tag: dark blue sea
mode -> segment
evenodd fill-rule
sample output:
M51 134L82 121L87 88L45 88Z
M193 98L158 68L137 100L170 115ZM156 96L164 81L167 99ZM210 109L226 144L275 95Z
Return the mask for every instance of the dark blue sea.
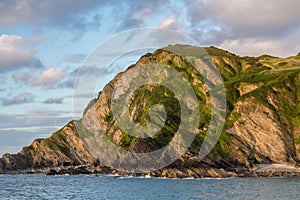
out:
M122 177L118 178L108 175L95 177L91 175L59 176L47 176L39 174L37 175L0 175L0 199L93 199L116 199L120 200L127 199L197 199L242 199L246 200L259 199L268 200L285 199L289 199L293 200L300 199L300 178L240 178L218 179L178 179L156 178L144 178Z

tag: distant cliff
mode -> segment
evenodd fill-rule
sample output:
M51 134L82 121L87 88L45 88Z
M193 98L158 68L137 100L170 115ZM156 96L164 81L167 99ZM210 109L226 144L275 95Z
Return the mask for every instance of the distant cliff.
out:
M142 56L138 62L129 68L138 67L142 64L156 63L170 65L190 81L199 100L200 108L200 121L196 137L187 152L168 167L148 173L153 176L180 177L217 177L240 176L279 176L284 175L289 176L300 175L298 167L300 162L300 55L286 58L279 58L266 55L258 57L241 57L226 51L213 47L207 47L206 50L221 73L226 90L227 106L227 114L224 129L215 147L203 160L198 160L198 153L209 124L210 117L209 104L209 96L206 83L191 67L189 60L165 49L160 49ZM148 115L143 114L152 104L159 103L164 105L168 114L166 124L159 134L149 139L137 138L130 136L119 129L112 114L109 102L117 80L126 73L126 71L117 75L99 94L98 98L91 101L81 120L77 121L72 121L46 139L37 139L29 146L24 148L17 154L5 154L0 161L0 173L12 173L60 167L60 169L70 166L88 166L91 172L117 172L106 167L88 152L79 136L86 131L84 127L88 126L92 110L96 110L96 114L100 129L105 132L112 142L118 146L130 151L144 153L158 149L167 144L177 130L179 114L176 102L172 100L174 96L167 90L158 86L144 86L140 88L130 106L130 114L137 123L149 123ZM269 164L280 164L289 166L288 170L284 168L279 170L268 169L264 171L262 166L269 166ZM198 51L198 47L188 47L194 51ZM187 48L177 44L176 48ZM82 128L81 132L77 131Z

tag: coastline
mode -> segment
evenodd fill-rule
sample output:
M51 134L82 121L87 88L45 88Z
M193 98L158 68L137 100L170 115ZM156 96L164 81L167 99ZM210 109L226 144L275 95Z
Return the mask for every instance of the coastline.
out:
M191 176L188 169L184 170L180 170L173 168L166 168L150 172L138 173L131 173L118 171L104 166L98 166L84 165L76 166L60 167L37 169L17 170L7 171L0 174L44 174L48 176L57 175L73 175L88 174L96 176L100 174L103 175L111 175L116 178L125 177L133 177L156 178L165 178L188 179L204 179L211 178L215 179L222 178L248 178L271 177L284 177L289 178L296 177L300 177L300 167L295 165L287 164L272 163L274 164L259 164L254 168L249 171L243 169L237 168L232 171L227 171L223 169L211 168L206 170L206 173L199 174L196 176Z

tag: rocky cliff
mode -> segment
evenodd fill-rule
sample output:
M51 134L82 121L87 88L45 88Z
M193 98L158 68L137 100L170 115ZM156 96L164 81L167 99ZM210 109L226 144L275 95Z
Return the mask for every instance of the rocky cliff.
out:
M126 71L119 74L100 92L98 98L91 101L81 120L71 122L47 139L37 139L29 146L24 148L17 154L11 155L6 153L0 161L0 173L7 173L22 172L37 169L86 165L94 172L118 172L104 166L106 157L96 158L87 150L86 143L81 139L89 137L89 129L91 122L97 121L97 127L116 145L125 150L140 153L145 153L157 150L168 144L178 129L178 124L180 120L180 108L172 91L157 85L146 85L139 88L129 106L130 116L137 124L144 125L149 123L149 108L155 104L162 104L166 110L167 116L164 127L155 135L147 138L130 136L119 128L110 108L111 97L118 80L130 69L153 63L160 64L165 64L180 72L191 84L199 101L200 119L196 137L186 153L170 165L161 169L144 173L154 176L179 177L218 177L239 176L300 175L298 167L300 160L300 55L284 58L279 58L266 55L258 57L242 57L214 47L210 47L205 49L221 73L226 91L227 103L226 120L224 128L218 142L209 154L202 160L198 160L198 153L208 128L210 117L210 103L207 83L203 79L193 68L188 58L171 52L166 48L142 56L138 62ZM288 170L282 169L261 167L273 164L288 165ZM198 48L177 45L173 48L187 48L196 52ZM105 152L105 146L101 147Z
M96 159L86 150L81 139L79 138L78 133L76 128L75 128L77 121L71 121L65 126L61 129L54 133L49 138L45 139L38 139L34 140L30 146L25 147L17 154L6 154L1 158L0 167L0 172L5 173L3 172L13 173L24 172L34 170L43 169L51 167L69 166L80 165L88 165L96 163Z

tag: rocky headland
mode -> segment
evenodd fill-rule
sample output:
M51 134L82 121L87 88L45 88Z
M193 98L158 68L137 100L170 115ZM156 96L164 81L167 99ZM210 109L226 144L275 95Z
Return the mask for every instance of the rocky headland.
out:
M167 48L188 48L193 51L199 51L198 47L176 45L176 46L160 49L142 56L138 62L129 68L137 68L142 64L166 64L173 67L189 80L199 100L201 118L197 133L192 144L186 152L174 162L168 166L158 170L141 173L131 173L119 171L106 166L102 161L109 158L97 159L88 151L82 138L89 137L87 128L91 119L91 113L96 112L99 127L115 145L130 151L144 153L161 148L168 143L176 131L179 115L176 109L176 102L172 100L172 93L158 86L149 86L141 87L130 106L130 114L137 123L148 124L148 115L142 114L153 104L160 103L165 106L168 116L164 130L149 140L137 137L131 137L118 128L110 107L110 99L117 80L126 73L126 71L119 74L108 84L104 88L96 99L91 100L81 119L72 121L46 139L37 139L16 154L5 154L0 160L0 173L45 173L49 175L60 174L109 173L124 175L145 176L178 178L193 177L197 178L208 177L235 177L300 176L300 55L284 58L279 58L266 55L258 57L239 56L214 47L205 48L212 60L219 70L224 82L227 100L226 121L221 135L217 143L210 153L204 159L199 160L198 153L208 128L210 119L210 103L207 83L192 68L190 60L186 57L171 52ZM166 99L174 103L169 104Z

